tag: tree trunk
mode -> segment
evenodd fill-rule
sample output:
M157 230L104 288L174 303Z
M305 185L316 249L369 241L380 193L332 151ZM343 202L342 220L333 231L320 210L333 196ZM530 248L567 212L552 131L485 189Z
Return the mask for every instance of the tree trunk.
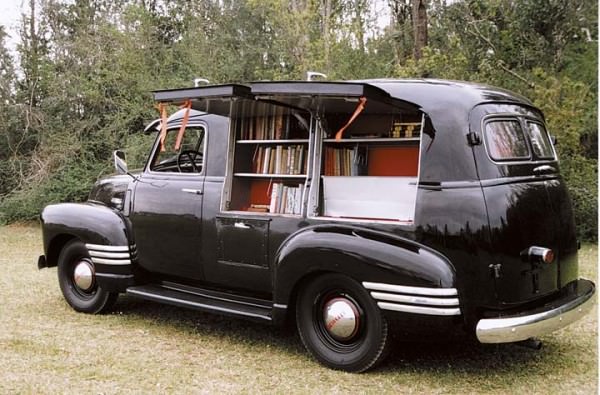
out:
M427 44L428 36L427 25L427 14L425 0L411 0L412 6L413 35L414 41L414 58L417 60L421 58L422 54L422 50Z

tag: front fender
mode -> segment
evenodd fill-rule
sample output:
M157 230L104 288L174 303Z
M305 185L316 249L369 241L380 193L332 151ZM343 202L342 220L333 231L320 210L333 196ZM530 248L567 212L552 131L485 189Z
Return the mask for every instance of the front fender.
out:
M279 250L275 260L275 282L274 299L276 303L286 305L289 301L296 285L305 277L320 272L336 272L345 274L362 283L392 284L397 286L416 287L427 289L453 289L456 285L455 269L448 259L430 248L396 235L364 228L359 228L340 225L321 225L316 227L305 228L289 237Z
M85 243L112 246L129 246L128 228L124 217L117 211L100 204L88 203L63 203L46 206L41 215L44 245L44 251L48 256L48 249L52 242L57 236L65 234L75 236Z
M60 252L66 243L73 239L78 239L87 245L94 263L98 282L107 289L121 291L133 280L132 263L135 258L135 249L131 247L133 243L127 220L120 212L100 204L89 202L85 203L65 203L46 206L41 215L44 250L46 267L57 266ZM128 254L130 259L124 258L123 254Z

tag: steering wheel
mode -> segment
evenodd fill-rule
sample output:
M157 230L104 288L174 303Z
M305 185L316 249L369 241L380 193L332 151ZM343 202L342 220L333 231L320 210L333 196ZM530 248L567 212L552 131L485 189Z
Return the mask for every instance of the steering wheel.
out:
M184 161L182 158L185 158L185 162L189 161L191 165L193 172L201 172L201 167L199 168L196 164L196 159L198 158L202 159L203 155L201 152L194 150L183 150L178 154L177 159L177 167L180 172L190 172L187 170L183 171L182 164Z

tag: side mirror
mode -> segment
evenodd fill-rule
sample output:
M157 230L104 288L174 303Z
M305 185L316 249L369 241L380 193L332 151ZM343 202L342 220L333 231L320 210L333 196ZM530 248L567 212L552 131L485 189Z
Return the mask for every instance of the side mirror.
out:
M123 151L119 150L115 150L113 153L114 165L117 172L117 173L122 174L128 174L128 168L127 164L125 160L125 154Z
M558 144L558 140L556 136L552 135L551 134L550 138L553 146L556 146Z

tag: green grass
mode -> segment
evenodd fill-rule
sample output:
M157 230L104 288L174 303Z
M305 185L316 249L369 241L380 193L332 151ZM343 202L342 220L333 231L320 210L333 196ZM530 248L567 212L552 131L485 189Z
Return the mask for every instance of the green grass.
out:
M483 345L458 337L447 342L427 343L398 343L385 363L370 373L358 375L329 370L310 359L293 332L239 320L145 302L121 296L113 313L95 316L76 313L64 302L57 283L55 268L38 271L35 265L42 246L39 227L33 226L0 226L0 393L48 394L63 393L260 393L482 393L597 394L597 308L584 319L561 331L542 337L545 345L540 352L513 345ZM597 277L597 246L585 244L580 252L581 276L593 279Z

